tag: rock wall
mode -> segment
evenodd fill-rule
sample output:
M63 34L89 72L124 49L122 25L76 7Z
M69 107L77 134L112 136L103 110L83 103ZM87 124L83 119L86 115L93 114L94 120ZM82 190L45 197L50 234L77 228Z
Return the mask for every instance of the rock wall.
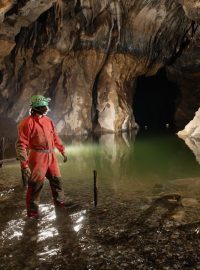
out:
M195 30L194 28L195 34L190 42L186 41L188 44L186 49L182 53L176 60L174 64L168 67L169 79L173 81L178 85L181 90L181 96L177 103L177 107L176 116L175 116L178 129L182 129L193 117L195 113L200 106L200 29L198 26Z
M114 132L129 130L136 127L132 107L134 96L134 91L138 76L145 74L149 76L155 74L162 66L168 66L171 80L177 80L178 73L181 77L177 82L181 87L183 94L182 105L179 106L179 111L185 109L184 102L192 96L189 82L193 75L199 77L199 61L197 56L199 51L199 34L198 30L199 16L199 1L157 0L149 1L128 0L124 1L116 0L71 0L67 1L57 0L21 0L15 1L3 0L0 5L0 115L13 119L17 123L27 114L31 95L36 94L42 94L52 98L51 109L51 116L54 120L60 134L87 134L94 131L103 132ZM177 121L183 119L184 114L178 113ZM194 83L197 89L199 84L198 79ZM189 68L189 73L184 70L185 65ZM199 96L199 90L194 94ZM194 72L194 62L196 67Z

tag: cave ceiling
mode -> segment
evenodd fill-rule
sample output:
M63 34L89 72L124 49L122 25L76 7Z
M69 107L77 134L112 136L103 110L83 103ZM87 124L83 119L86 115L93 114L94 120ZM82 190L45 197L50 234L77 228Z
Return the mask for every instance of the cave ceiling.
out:
M176 120L181 123L188 120L200 104L200 31L199 27L200 17L200 4L199 0L79 0L0 0L0 115L12 119L17 123L27 114L30 96L34 94L42 94L52 98L51 107L51 114L58 130L62 134L87 134L93 131L114 132L135 128L135 123L132 106L137 78L142 75L153 76L161 67L166 67L169 79L178 84L182 92L182 99L177 107Z

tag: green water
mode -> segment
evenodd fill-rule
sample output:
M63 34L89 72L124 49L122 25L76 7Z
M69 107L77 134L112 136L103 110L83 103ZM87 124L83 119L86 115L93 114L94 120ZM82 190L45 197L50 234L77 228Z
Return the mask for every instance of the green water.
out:
M171 134L147 135L138 136L134 139L127 136L117 136L109 134L101 136L99 140L81 143L81 142L70 143L66 144L68 156L68 161L66 164L60 163L65 187L75 184L80 188L84 186L89 188L93 180L93 170L97 171L98 178L97 179L99 188L104 187L113 189L116 193L119 192L141 191L148 190L156 185L166 185L176 180L200 177L200 167L190 149L186 146L184 142L175 135Z
M125 192L147 190L155 185L165 185L173 181L182 179L197 178L200 176L200 166L197 162L195 156L187 146L184 141L180 139L174 134L145 134L133 136L125 134L119 135L109 134L103 135L99 138L81 139L75 139L69 142L70 139L62 138L67 150L68 159L67 163L63 163L61 155L58 154L60 166L65 189L71 188L76 189L86 188L90 189L93 182L93 171L97 170L97 178L98 186L113 189L116 193L123 191ZM3 170L4 177L7 177L9 181L14 176L20 178L19 164L6 164ZM7 152L10 156L14 156L13 147L12 150Z

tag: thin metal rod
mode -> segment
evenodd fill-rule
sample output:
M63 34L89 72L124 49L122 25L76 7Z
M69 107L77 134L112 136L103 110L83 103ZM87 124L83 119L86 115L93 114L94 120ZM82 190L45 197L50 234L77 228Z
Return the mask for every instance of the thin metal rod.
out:
M4 160L5 146L5 139L3 136L0 141L0 169L3 165Z
M96 207L98 203L98 196L97 181L97 171L95 170L93 171L94 179L94 206Z

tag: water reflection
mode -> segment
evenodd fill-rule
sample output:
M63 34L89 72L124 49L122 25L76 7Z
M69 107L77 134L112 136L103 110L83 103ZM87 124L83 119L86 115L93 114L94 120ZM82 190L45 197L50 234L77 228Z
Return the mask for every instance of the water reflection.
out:
M198 165L194 160L192 154L182 141L175 136L170 134L155 136L138 136L136 141L134 137L124 133L119 136L112 134L104 134L94 141L90 141L86 143L77 142L67 146L69 159L66 165L61 164L63 173L63 178L66 179L66 184L68 184L68 179L89 188L89 183L91 184L93 176L92 173L94 169L98 171L98 182L107 187L119 192L123 189L132 190L147 189L156 184L161 184L174 179L189 177L195 177L199 175L200 169Z
M73 223L74 221L74 225L73 227L75 232L79 232L83 226L85 218L86 212L86 210L81 210L83 211L80 211L71 215L70 215L72 219Z
M5 230L2 231L1 236L1 240L3 245L9 240L17 240L21 239L21 238L23 234L23 228L25 223L23 219L15 219L13 220L9 220L11 221L7 222Z
M0 197L3 197L8 195L13 192L14 192L14 188L10 188L12 189L5 190L0 192Z
M64 269L70 269L69 264L72 269L78 269L82 264L84 270L85 263L81 255L81 248L76 233L79 232L83 224L86 212L85 210L74 213L69 216L65 209L57 209L51 204L41 204L41 219L27 219L25 209L19 216L19 218L12 219L8 221L5 228L2 232L0 237L1 243L1 248L5 253L1 262L0 267L4 267L2 269L46 269L55 263L57 268L67 267ZM13 258L12 262L8 262L5 258ZM40 263L44 265L40 268Z
M185 142L187 146L191 149L195 156L198 163L200 164L200 141L198 139L194 138L187 137L186 139L185 137Z
M45 240L48 238L53 238L53 237L58 235L58 231L53 225L52 221L56 219L56 215L55 210L53 205L43 204L40 205L41 216L44 217L39 223L40 228L38 235L38 240L36 241L40 242Z
M113 187L115 190L115 184L116 180L117 182L121 179L125 177L127 172L125 168L125 165L130 157L130 138L126 137L125 134L122 136L117 136L113 134L105 134L107 135L102 135L99 140L99 151L96 156L95 159L95 167L99 173L99 175L101 178L109 181L112 177Z

